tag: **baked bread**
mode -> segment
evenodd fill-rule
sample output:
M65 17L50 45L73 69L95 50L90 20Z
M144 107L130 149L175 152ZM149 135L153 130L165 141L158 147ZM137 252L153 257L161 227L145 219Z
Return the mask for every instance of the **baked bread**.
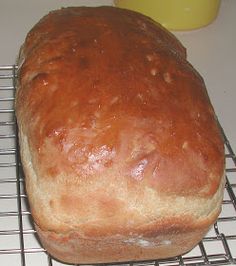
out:
M18 86L16 97L16 112L19 129L19 141L29 203L37 231L42 244L53 257L68 263L92 263L130 261L165 258L185 253L194 247L202 238L216 220L221 208L224 184L224 147L217 121L202 78L186 60L185 49L175 37L149 18L137 13L112 7L71 7L52 12L40 20L29 33L21 50Z

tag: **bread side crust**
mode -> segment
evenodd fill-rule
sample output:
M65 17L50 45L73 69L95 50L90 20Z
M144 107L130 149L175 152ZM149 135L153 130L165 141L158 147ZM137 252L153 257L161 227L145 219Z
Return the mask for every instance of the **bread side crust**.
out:
M68 225L64 221L60 221L59 215L48 208L49 203L42 204L43 211L37 207L39 201L41 204L44 200L39 198L49 192L42 192L33 180L33 176L37 181L37 177L33 170L30 160L29 153L29 147L22 146L24 152L22 155L23 162L28 162L28 164L24 163L26 176L26 185L29 196L30 205L34 207L32 210L36 229L41 243L50 255L59 260L69 263L94 263L117 262L159 259L177 256L191 250L203 238L217 218L221 210L221 206L222 198L225 182L224 176L217 192L212 198L207 200L201 199L196 200L192 197L187 198L179 197L159 198L156 194L152 195L153 191L147 191L146 197L151 197L156 206L156 211L163 207L163 212L151 220L153 213L147 213L151 210L146 207L146 214L141 207L138 213L143 217L133 221L135 217L132 210L125 209L121 217L114 216L110 221L105 217L103 221L99 220L87 221L87 223L79 222L79 219ZM175 210L175 215L171 218L171 210ZM27 141L22 141L21 137L21 144L27 144ZM49 216L49 222L45 222ZM202 207L199 213L199 206ZM169 206L165 205L168 201ZM129 220L130 224L126 225Z

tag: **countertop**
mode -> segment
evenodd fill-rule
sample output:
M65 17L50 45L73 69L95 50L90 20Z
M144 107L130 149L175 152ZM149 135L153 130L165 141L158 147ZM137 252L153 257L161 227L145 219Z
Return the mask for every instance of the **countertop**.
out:
M188 59L203 77L211 100L219 120L235 152L236 150L236 128L235 117L236 87L235 83L236 73L236 0L222 0L220 11L218 16L214 22L206 27L194 31L178 32L173 32L187 49ZM26 199L17 159L14 139L11 134L7 135L6 129L12 129L12 124L1 121L0 120L0 256L0 264L6 266L44 266L48 265L58 266L64 264L48 259L35 236ZM88 6L107 5L113 5L113 0L89 0L85 1L73 0L16 0L0 0L0 66L15 64L19 49L24 40L27 33L40 18L51 10L62 7L84 5ZM223 263L231 261L231 265L235 265L236 253L236 206L235 202L236 186L236 166L233 160L233 153L226 156L226 170L228 181L226 188L220 216L217 227L213 227L203 242L189 253L181 257L189 265L207 265L207 259L218 262L213 265L227 265ZM0 118L3 119L5 115L11 116L11 110L7 110L7 103L13 105L14 98L11 96L5 101L0 98ZM4 78L5 70L0 70L0 88L7 87L13 76L7 74ZM7 93L13 93L9 88L0 91L4 97L8 97ZM160 265L187 265L165 261ZM24 257L22 250L22 241L24 245ZM196 261L201 261L201 263L195 264ZM154 262L147 265L156 265ZM6 72L13 71L9 68ZM20 201L22 206L18 207ZM133 266L138 265L134 262Z

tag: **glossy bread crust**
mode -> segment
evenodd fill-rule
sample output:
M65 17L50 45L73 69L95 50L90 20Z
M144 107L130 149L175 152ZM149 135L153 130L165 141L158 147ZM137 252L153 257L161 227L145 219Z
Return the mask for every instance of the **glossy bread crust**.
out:
M178 255L188 251L198 243L216 219L220 211L224 185L224 147L214 112L202 78L187 61L185 49L175 37L152 20L138 13L111 7L90 8L86 7L75 7L53 11L39 21L29 33L21 50L18 86L16 97L16 111L22 160L26 179L26 187L33 218L42 243L53 256L61 260L72 263L90 263L164 258Z

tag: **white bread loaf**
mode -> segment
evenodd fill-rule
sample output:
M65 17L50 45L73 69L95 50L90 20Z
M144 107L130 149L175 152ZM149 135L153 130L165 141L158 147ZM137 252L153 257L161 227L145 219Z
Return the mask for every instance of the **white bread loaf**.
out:
M16 112L19 129L20 146L29 203L39 237L43 245L51 255L60 260L71 263L93 263L166 258L187 252L199 242L216 220L221 208L224 184L224 147L213 109L206 91L203 79L186 60L185 49L174 36L152 20L138 13L111 7L88 8L84 7L75 7L54 11L40 20L28 34L21 52L18 86L16 98Z

